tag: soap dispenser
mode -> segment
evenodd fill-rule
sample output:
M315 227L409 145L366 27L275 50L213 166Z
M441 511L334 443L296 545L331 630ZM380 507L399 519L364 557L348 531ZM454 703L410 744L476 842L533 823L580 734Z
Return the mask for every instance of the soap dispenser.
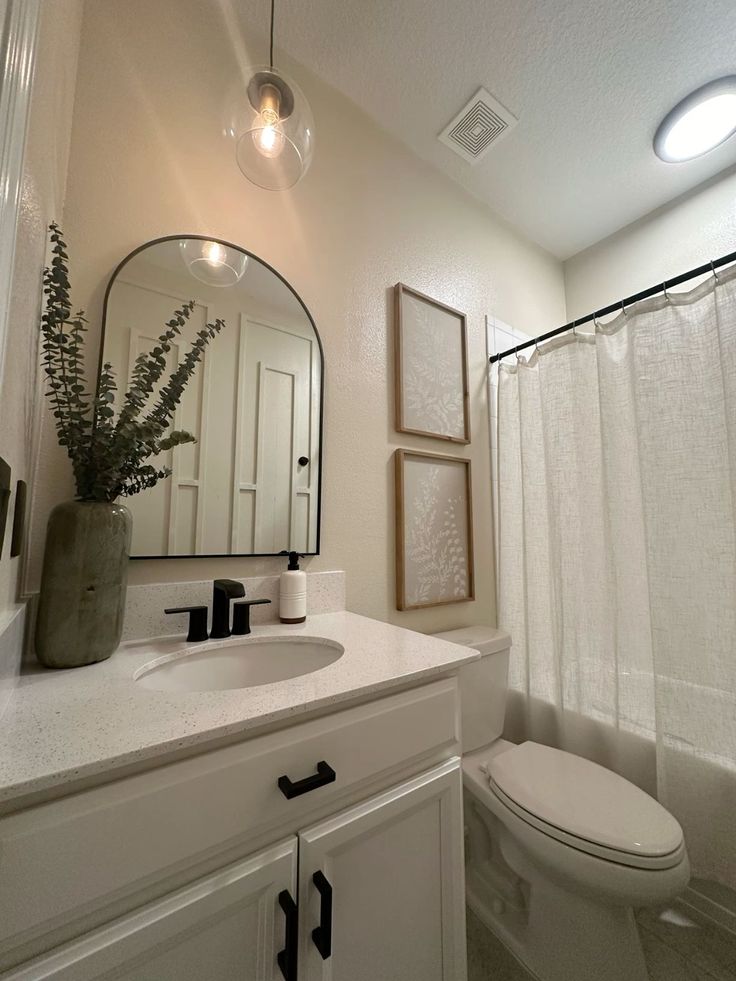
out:
M306 573L299 569L299 554L295 551L288 552L289 562L287 570L280 576L280 588L279 617L281 622L289 624L300 623L306 621Z

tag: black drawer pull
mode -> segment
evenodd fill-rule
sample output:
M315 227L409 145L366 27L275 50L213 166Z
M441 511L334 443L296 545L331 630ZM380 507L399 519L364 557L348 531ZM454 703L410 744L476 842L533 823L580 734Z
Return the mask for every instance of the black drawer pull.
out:
M297 981L298 931L298 906L286 889L279 893L278 902L285 915L285 948L277 953L277 962L285 981Z
M317 773L293 783L287 775L283 775L278 778L278 787L288 800L336 781L336 773L325 761L321 761L316 764Z
M332 915L333 895L332 886L320 870L313 874L313 882L320 895L320 925L312 930L312 939L323 960L328 959L331 955L332 931Z

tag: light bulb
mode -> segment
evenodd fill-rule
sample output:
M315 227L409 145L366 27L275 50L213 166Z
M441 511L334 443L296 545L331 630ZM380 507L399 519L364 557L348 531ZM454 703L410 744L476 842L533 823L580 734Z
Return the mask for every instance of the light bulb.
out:
M220 267L225 263L227 256L226 250L220 243L212 241L213 242L207 242L203 248L203 256L206 262L214 268Z
M268 158L277 158L284 147L284 134L278 126L280 120L281 92L272 83L264 83L260 89L260 100L259 125L255 130L253 135L256 148L261 155Z
M285 139L282 131L274 124L267 123L254 131L253 138L256 148L261 155L268 158L277 158L283 150Z

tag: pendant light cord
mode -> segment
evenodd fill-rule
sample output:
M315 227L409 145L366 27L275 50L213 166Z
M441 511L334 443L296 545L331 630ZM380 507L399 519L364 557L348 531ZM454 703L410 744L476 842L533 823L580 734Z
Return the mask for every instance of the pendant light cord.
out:
M273 56L274 34L275 0L271 0L271 13L270 36L270 68L273 69Z

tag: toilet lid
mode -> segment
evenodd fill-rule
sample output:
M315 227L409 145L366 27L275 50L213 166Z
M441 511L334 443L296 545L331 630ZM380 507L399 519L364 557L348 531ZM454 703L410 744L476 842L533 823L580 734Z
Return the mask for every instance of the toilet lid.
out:
M526 742L488 760L488 771L492 787L536 820L580 840L583 850L588 850L582 843L587 842L631 856L658 858L672 853L681 848L683 841L682 830L673 816L654 799L624 778L605 768L573 754L531 742Z

